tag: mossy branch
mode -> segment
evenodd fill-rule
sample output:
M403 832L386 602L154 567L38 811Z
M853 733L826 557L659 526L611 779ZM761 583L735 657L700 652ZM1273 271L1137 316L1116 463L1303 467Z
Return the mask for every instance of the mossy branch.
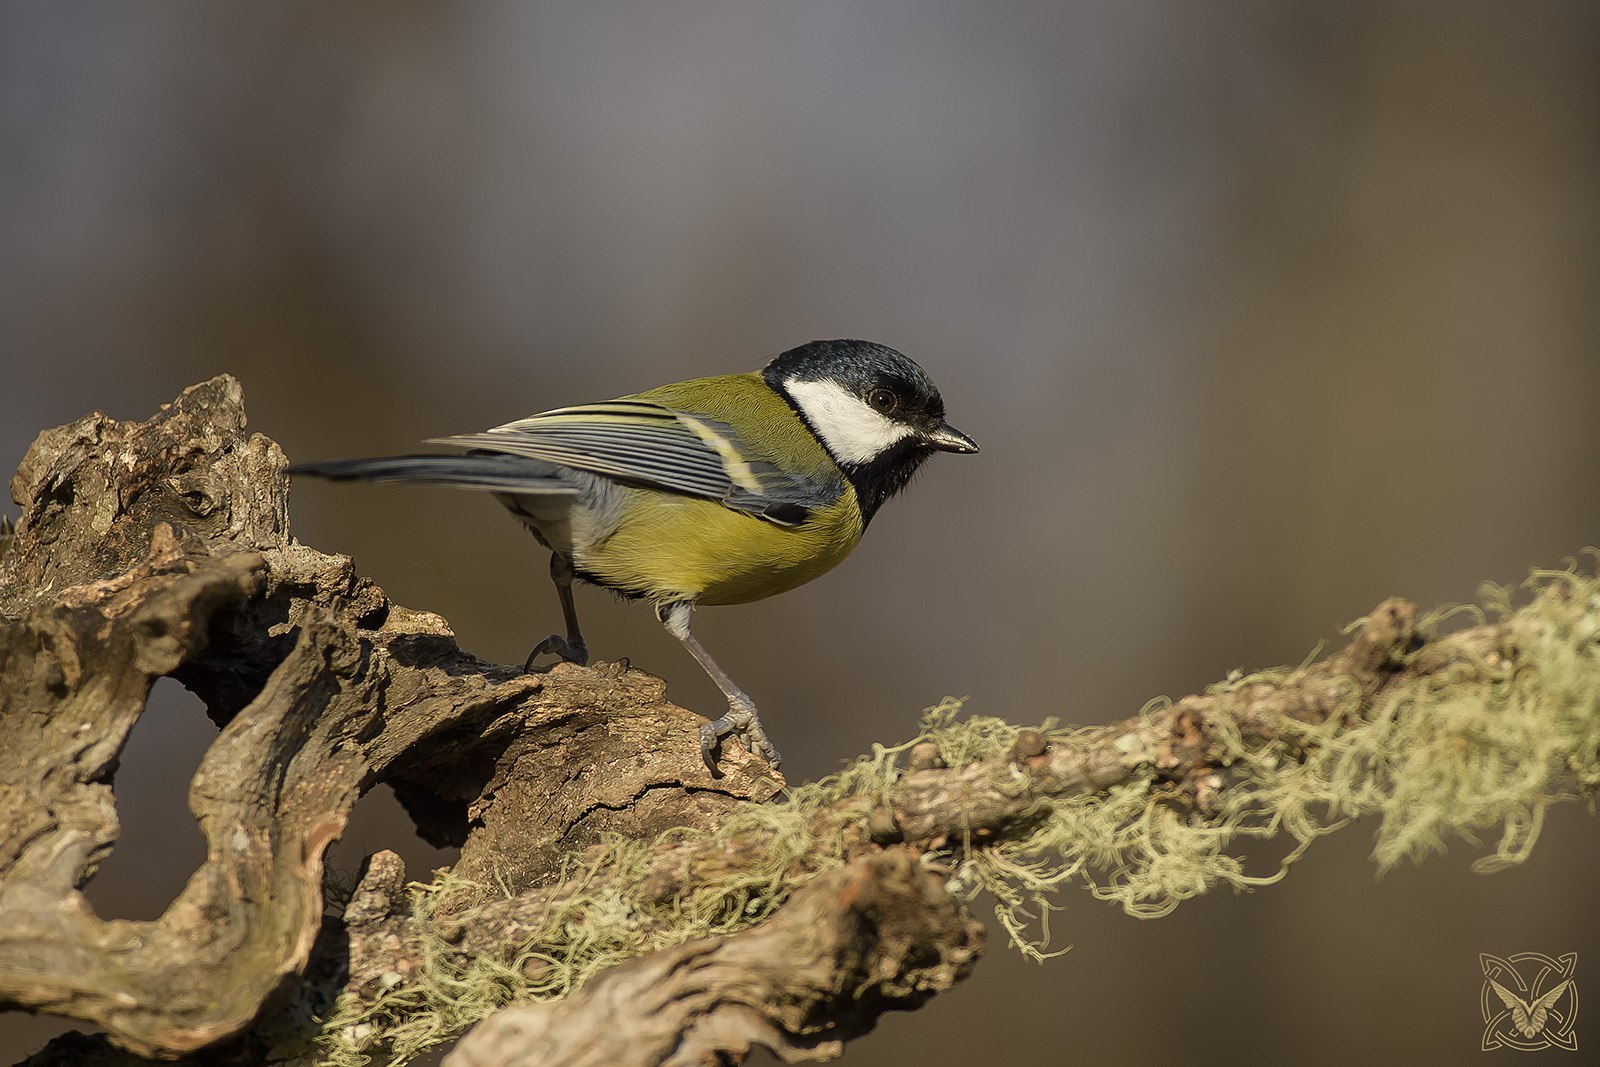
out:
M1357 816L1377 816L1380 865L1427 853L1452 835L1499 834L1484 869L1525 858L1549 804L1600 786L1600 582L1580 567L1536 574L1519 590L1486 589L1481 607L1423 616L1394 599L1354 624L1342 649L1299 667L1245 675L1104 727L1017 726L943 705L928 712L918 737L860 758L834 777L792 788L737 752L717 781L699 765L692 715L665 702L660 682L631 669L561 667L533 678L461 654L441 619L398 607L348 565L289 540L282 456L266 438L245 436L237 384L223 378L192 389L148 424L93 417L41 436L12 485L24 517L0 554L6 656L0 659L0 710L11 741L0 755L0 1001L96 1020L121 1047L202 1063L400 1063L518 1002L462 1041L449 1062L690 1063L767 1046L790 1060L827 1057L886 1010L913 1008L967 974L982 944L964 905L986 889L1010 937L1029 955L1047 952L1051 901L1075 883L1139 916L1158 916L1208 888L1274 882L1313 840ZM153 677L169 672L199 693L223 730L196 779L193 803L214 848L188 891L154 924L100 924L76 893L116 834L104 780ZM322 897L321 854L361 790L392 782L427 838L462 847L456 867L427 884L412 884L392 852L371 857L357 885ZM55 1042L36 1063L118 1062L100 1037ZM1278 865L1252 874L1239 853L1245 838L1283 837ZM105 719L95 747L50 727L96 708ZM111 933L148 946L148 962L131 968Z

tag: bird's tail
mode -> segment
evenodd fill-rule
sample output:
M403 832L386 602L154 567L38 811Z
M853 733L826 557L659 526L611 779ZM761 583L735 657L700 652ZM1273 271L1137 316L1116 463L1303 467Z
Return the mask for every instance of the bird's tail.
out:
M561 474L561 468L553 464L523 457L488 453L469 453L460 455L416 455L337 460L297 464L289 468L290 475L307 475L338 481L406 482L505 493L532 494L575 494L580 489Z

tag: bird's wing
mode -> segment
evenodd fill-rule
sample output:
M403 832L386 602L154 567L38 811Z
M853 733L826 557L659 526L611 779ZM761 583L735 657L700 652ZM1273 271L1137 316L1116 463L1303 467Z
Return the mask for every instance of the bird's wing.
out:
M1557 985L1530 1004L1529 1019L1533 1034L1544 1028L1550 1010L1572 982L1572 979L1567 979Z
M435 439L429 442L538 459L632 483L708 499L779 525L797 525L806 519L812 509L831 502L839 488L786 472L752 455L728 424L645 401L617 400L558 409L508 423L480 433Z

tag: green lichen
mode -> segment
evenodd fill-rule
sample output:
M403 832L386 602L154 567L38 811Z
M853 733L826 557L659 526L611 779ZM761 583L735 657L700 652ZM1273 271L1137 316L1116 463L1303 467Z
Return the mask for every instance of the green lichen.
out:
M1170 794L1151 768L1102 793L1043 804L1023 835L982 842L961 841L937 861L953 865L952 892L991 895L999 922L1024 954L1043 960L1050 944L1049 916L1062 889L1075 884L1141 918L1165 915L1183 901L1220 885L1244 890L1278 880L1314 839L1360 816L1377 818L1374 858L1381 869L1441 848L1447 839L1499 832L1495 846L1476 866L1489 871L1527 858L1550 804L1600 787L1600 582L1574 567L1537 573L1520 588L1486 587L1477 606L1434 613L1422 622L1425 637L1465 622L1504 620L1515 634L1513 654L1461 655L1440 672L1391 684L1369 707L1355 686L1324 723L1291 726L1269 745L1251 745L1219 715L1208 737L1225 778L1214 809L1203 814ZM563 881L579 889L521 944L500 958L463 957L438 930L471 919L470 910L435 924L439 905L464 886L449 877L413 888L413 903L424 942L421 969L372 1002L342 996L323 1025L318 1062L333 1067L405 1061L453 1037L501 1004L563 997L602 970L655 949L742 929L766 919L800 884L843 863L849 823L889 794L912 744L932 740L950 767L1007 754L1021 729L996 718L960 715L961 702L949 700L926 712L917 738L893 748L878 746L833 776L792 789L772 804L749 807L714 831L673 831L677 840L701 839L739 859L696 874L680 897L649 900L644 889L649 843L617 838L567 868ZM1248 686L1297 687L1306 665L1231 677L1211 691L1224 694ZM1242 843L1276 836L1288 845L1273 870L1247 872ZM1044 724L1053 744L1083 744L1085 731ZM1170 705L1158 699L1142 710L1147 717Z

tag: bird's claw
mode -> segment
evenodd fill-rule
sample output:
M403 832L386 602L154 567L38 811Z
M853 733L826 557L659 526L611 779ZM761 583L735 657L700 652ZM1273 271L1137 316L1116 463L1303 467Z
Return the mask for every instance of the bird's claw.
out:
M700 729L700 744L703 760L714 777L722 777L715 761L722 738L733 736L748 750L760 756L775 770L781 765L781 756L768 738L753 707L732 704L727 714L716 720L703 724Z
M535 660L545 654L554 654L559 657L558 662L569 662L581 666L588 665L589 655L586 645L580 640L573 642L556 634L551 634L537 645L529 654L524 665L524 673L536 673L538 669L534 665Z

